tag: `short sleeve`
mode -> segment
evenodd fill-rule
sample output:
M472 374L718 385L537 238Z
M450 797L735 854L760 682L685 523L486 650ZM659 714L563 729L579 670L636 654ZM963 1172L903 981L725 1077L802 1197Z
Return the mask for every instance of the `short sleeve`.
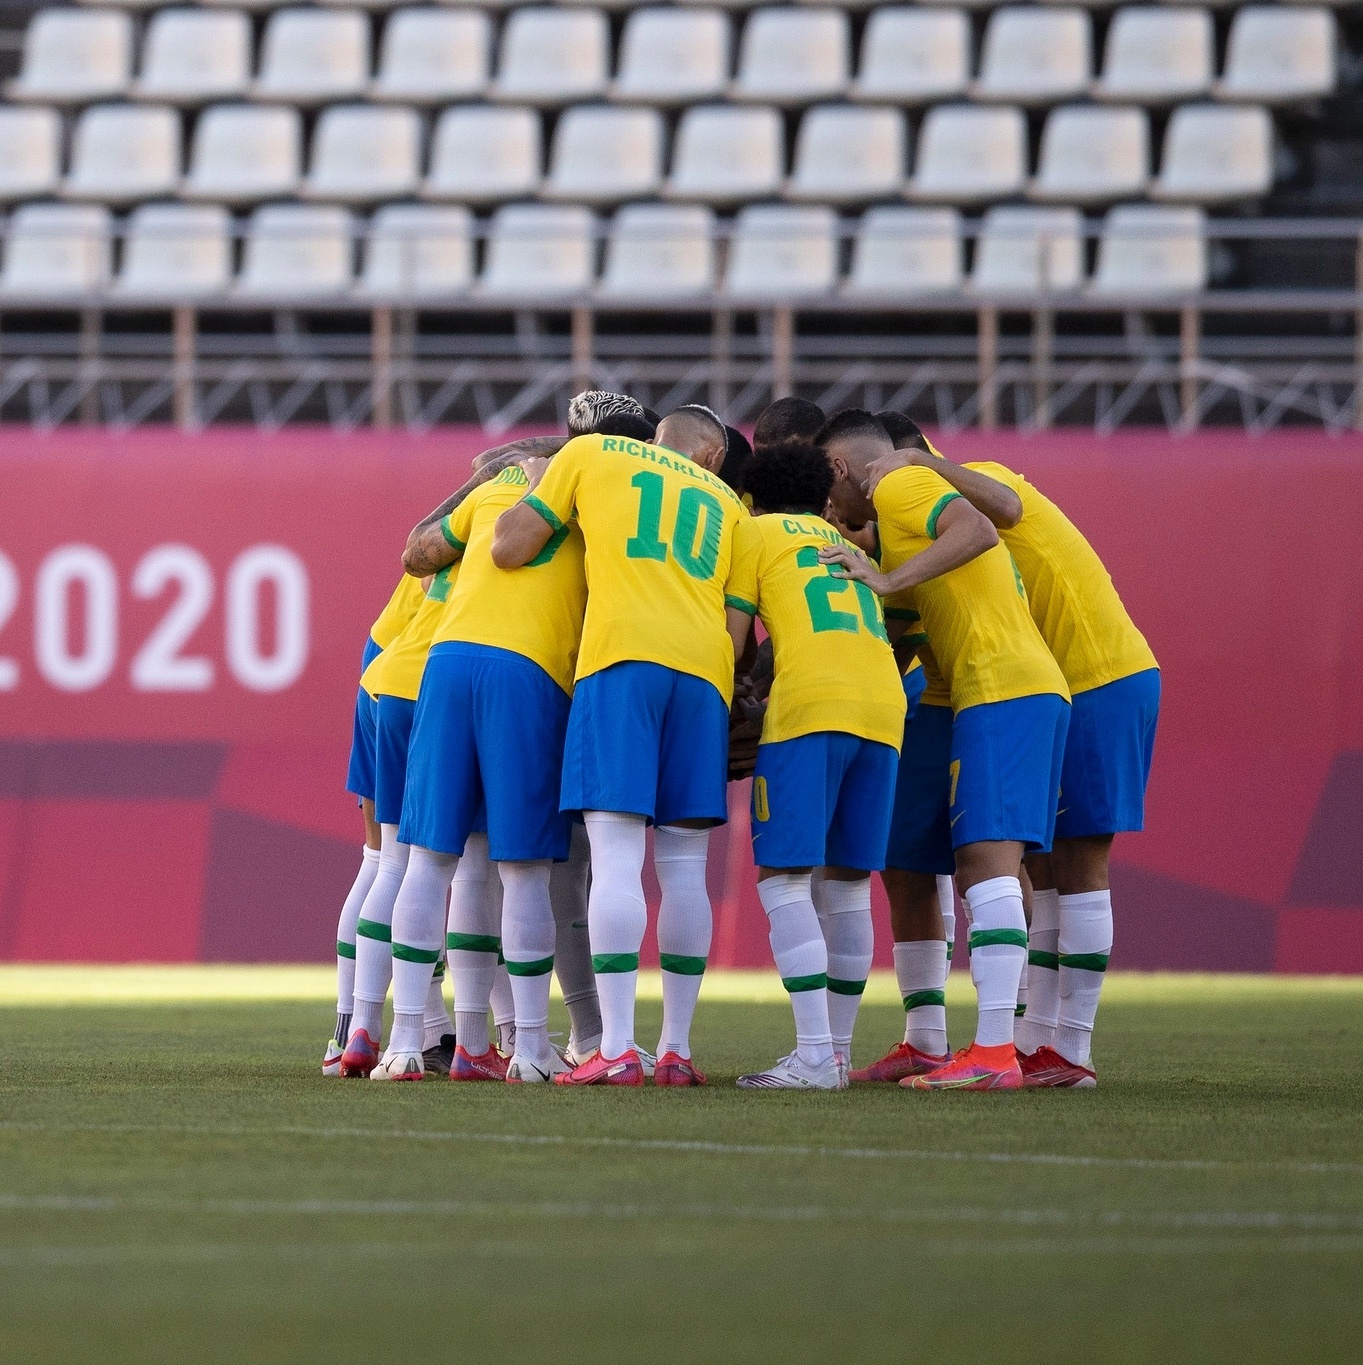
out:
M762 546L762 535L756 519L750 516L739 517L735 529L728 577L725 587L725 605L741 611L754 617L758 612L759 570Z
M578 438L567 443L552 459L539 485L523 500L544 519L555 533L562 531L573 517L585 453L593 438Z
M908 466L894 471L880 481L873 496L878 521L884 526L911 536L934 539L937 519L945 505L960 495L940 476L921 466Z
M474 511L482 499L482 489L491 486L484 484L470 493L442 522L442 531L451 546L462 553L470 539Z

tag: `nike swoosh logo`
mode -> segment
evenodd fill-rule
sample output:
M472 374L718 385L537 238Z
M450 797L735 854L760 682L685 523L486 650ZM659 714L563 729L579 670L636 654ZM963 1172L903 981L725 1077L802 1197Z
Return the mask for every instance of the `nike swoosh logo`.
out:
M961 812L950 819L950 825L953 829L954 826L965 813L966 812Z

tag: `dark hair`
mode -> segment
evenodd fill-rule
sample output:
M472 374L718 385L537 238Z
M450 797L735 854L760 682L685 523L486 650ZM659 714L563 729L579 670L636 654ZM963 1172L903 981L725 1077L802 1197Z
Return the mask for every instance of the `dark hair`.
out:
M712 409L700 403L687 403L674 408L667 416L686 414L710 426L721 442L723 453L727 455L729 435L729 429Z
M892 410L886 410L874 414L893 442L897 449L912 447L927 449L926 439L922 430L917 423L905 415Z
M661 420L661 416L653 409L644 404L642 408L645 419L652 423L654 430Z
M604 416L593 425L590 434L619 437L647 443L652 441L657 425L650 422L643 416L625 411L621 411Z
M863 409L847 408L837 413L827 421L817 434L814 442L824 448L834 440L851 437L866 436L882 439L888 439L888 432L875 415Z
M807 442L786 442L761 448L755 452L746 470L746 491L751 495L754 507L771 512L793 511L822 515L836 478L826 456L819 447Z
M745 472L753 455L752 447L741 431L726 424L726 431L728 435L728 446L724 462L718 473L719 478L736 492L741 493L745 490Z
M755 449L798 441L812 442L826 421L824 412L815 403L796 397L787 397L774 401L761 412L754 426L753 445Z

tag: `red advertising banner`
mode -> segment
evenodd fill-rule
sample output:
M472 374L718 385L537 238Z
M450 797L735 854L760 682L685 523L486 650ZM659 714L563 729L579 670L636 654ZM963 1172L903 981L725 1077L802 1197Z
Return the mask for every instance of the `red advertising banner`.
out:
M369 625L397 579L406 529L461 481L484 439L475 429L406 434L214 429L201 433L67 429L44 433L8 428L0 437L0 959L90 961L327 961L337 912L357 865L362 826L343 785L359 659ZM1363 972L1363 439L1313 433L1112 434L1067 431L1036 435L963 433L942 442L958 458L994 457L1021 470L1065 507L1097 546L1164 667L1164 701L1146 833L1119 840L1114 885L1119 932L1113 961L1121 967ZM766 965L765 923L753 891L744 788L732 787L732 821L712 842L716 965Z

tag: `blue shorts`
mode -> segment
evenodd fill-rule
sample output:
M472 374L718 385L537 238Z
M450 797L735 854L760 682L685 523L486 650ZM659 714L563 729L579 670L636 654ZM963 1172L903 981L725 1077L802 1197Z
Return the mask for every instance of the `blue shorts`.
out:
M953 720L951 707L923 703L917 707L912 724L907 726L899 759L886 861L886 867L948 876L955 871L949 816L950 778Z
M537 663L514 651L460 642L435 644L428 655L416 708L400 837L403 842L452 855L462 855L468 834L487 828L490 857L495 861L566 860L569 849L570 822L559 813L558 802L563 748L570 698Z
M375 795L375 734L377 719L376 703L363 688L358 688L352 727L352 740L346 784L346 790L362 799L374 800ZM361 674L382 650L372 638L368 636L362 656Z
M698 677L649 662L626 661L579 680L573 698L564 756L561 808L569 813L591 810L640 814L658 825L697 819L723 823L727 815L727 787L729 708L714 685Z
M1149 777L1160 702L1161 679L1159 669L1149 669L1075 695L1065 747L1059 804L1055 829L1056 838L1073 838L1141 831L1144 819L1144 796Z
M883 869L895 791L898 755L892 746L840 732L820 732L758 746L752 792L752 842L755 862L762 867L781 869L829 866L874 871Z
M375 817L378 823L396 825L401 823L410 744L416 703L404 698L382 695L377 699Z
M926 677L924 671L920 666L903 675L902 682L907 705L905 724L913 719L926 688Z

